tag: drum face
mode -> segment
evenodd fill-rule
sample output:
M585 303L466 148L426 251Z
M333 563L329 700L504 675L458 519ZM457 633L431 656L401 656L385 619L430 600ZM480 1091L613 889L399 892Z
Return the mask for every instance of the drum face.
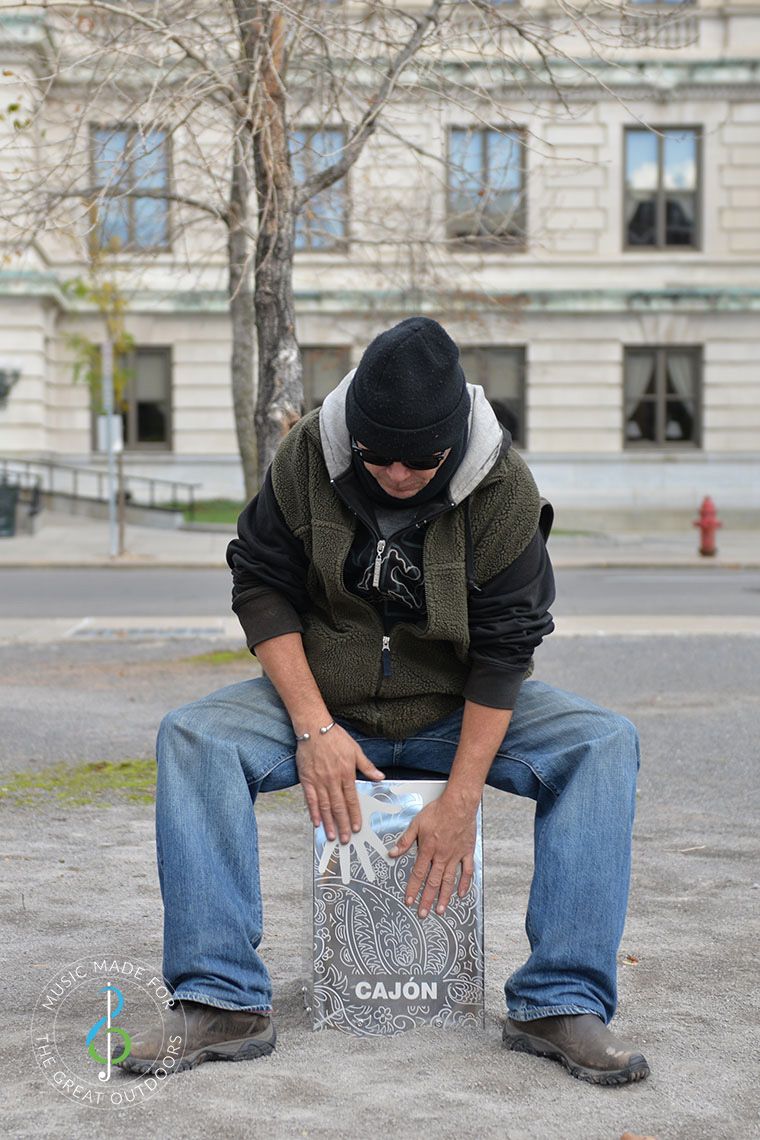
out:
M326 839L323 827L315 830L307 892L313 953L305 993L315 1029L332 1028L359 1035L393 1035L422 1025L484 1027L482 845L482 809L478 810L474 876L472 886L463 900L454 895L442 917L431 911L425 920L404 903L405 887L416 857L416 845L404 856L392 860L386 854L409 825L416 812L443 793L445 780L390 780L379 783L356 781L362 809L362 828L345 847Z

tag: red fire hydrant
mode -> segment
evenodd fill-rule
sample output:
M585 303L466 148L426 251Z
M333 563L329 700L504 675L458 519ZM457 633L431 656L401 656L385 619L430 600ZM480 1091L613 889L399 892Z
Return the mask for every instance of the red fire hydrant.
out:
M703 556L714 556L717 552L715 541L716 530L724 525L718 520L716 509L711 497L707 496L702 500L698 519L693 522L693 526L700 528L700 538L699 553Z

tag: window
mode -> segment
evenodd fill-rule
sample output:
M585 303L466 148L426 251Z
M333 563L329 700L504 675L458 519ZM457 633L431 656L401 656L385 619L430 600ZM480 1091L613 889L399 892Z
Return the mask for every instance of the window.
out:
M524 446L526 438L525 405L525 349L521 347L474 347L461 349L460 361L468 382L481 385L499 420L510 432L515 443Z
M346 180L342 179L308 201L296 220L295 250L332 250L344 247L347 235L347 201ZM315 174L329 166L338 159L345 142L343 129L304 129L293 132L291 142L293 173L297 185L301 185Z
M130 355L126 363L128 375L120 408L123 426L124 449L168 449L171 445L170 425L171 411L171 367L170 350L165 348L137 348Z
M701 349L693 347L629 348L625 350L625 442L628 447L643 446L666 447L688 445L701 446L700 378L701 374Z
M517 130L474 129L452 128L449 133L448 237L475 238L501 243L524 244L525 232L525 204L524 147L522 133Z
M699 242L698 223L698 191L700 156L700 135L698 129L658 128L657 132L643 129L625 129L625 245L630 248L646 247L655 248L686 247L696 248Z
M135 124L111 127L91 127L92 185L104 193L98 209L97 238L99 249L167 249L170 243L169 222L169 202L159 194L169 189L169 142L166 132L158 130L141 131Z
M335 388L351 368L351 351L349 347L315 347L301 347L303 366L304 412L320 406L328 393Z

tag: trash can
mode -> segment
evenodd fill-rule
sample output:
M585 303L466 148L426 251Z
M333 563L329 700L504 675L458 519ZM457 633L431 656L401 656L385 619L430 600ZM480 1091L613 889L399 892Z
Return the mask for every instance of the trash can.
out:
M11 537L15 535L16 527L16 513L19 494L19 487L6 483L0 483L0 537Z

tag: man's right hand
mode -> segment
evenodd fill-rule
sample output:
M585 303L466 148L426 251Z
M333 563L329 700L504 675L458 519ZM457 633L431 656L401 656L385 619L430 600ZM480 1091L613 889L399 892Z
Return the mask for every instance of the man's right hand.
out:
M340 725L336 724L328 733L312 735L310 740L297 743L296 763L310 818L315 828L323 824L328 840L334 840L338 836L342 844L348 843L352 833L361 830L362 818L355 784L357 769L371 781L381 781L385 777L366 756L360 746Z
M365 755L361 748L343 728L336 724L323 734L313 726L328 724L331 718L306 658L301 633L290 632L256 643L255 649L263 669L277 690L298 736L307 730L312 734L309 740L297 742L296 762L310 818L316 828L323 823L329 841L339 835L341 843L348 843L352 832L360 830L362 821L355 785L357 769L370 780L380 781L385 777Z

